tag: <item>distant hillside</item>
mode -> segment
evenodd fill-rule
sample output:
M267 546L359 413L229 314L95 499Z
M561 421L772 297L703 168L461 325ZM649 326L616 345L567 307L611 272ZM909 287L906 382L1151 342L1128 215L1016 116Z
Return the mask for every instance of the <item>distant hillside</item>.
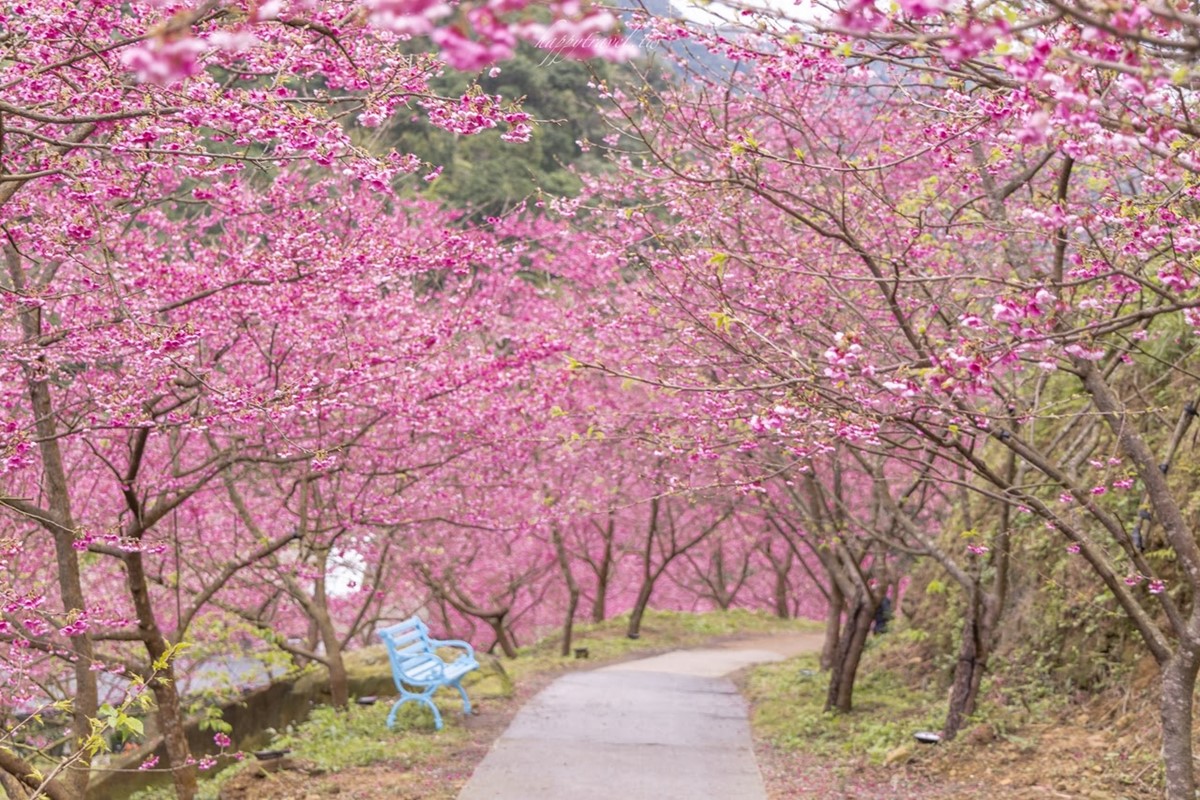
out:
M644 47L644 55L654 63L670 62L672 58L663 57L668 55L681 62L683 71L691 71L701 74L721 75L727 73L734 65L730 60L693 43L677 41L668 43L656 43L653 48L645 48L643 42L637 42ZM622 16L627 21L635 11L643 11L657 17L682 18L678 8L679 4L666 0L615 0L614 7L628 9ZM679 66L672 65L672 70L680 70Z

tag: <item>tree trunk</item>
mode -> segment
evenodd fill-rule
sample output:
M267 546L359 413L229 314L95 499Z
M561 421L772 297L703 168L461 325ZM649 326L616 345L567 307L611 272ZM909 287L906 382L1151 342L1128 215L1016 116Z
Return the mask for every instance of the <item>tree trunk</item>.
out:
M349 706L349 689L348 676L340 646L336 644L332 652L327 652L329 677L330 681L331 702L336 709L346 711Z
M1166 800L1195 800L1196 790L1193 762L1192 733L1193 723L1193 701L1200 655L1181 645L1179 651L1161 667L1160 711L1162 732L1162 754L1165 767Z
M184 721L174 678L173 666L168 656L169 645L157 623L151 603L142 555L138 550L127 554L125 561L127 585L137 617L139 630L151 664L166 663L165 667L148 680L157 704L157 716L172 771L177 800L194 800L197 790L197 774L192 759L184 728Z
M0 788L14 787L9 796L10 800L24 800L35 791L40 791L38 798L45 797L51 800L80 800L83 796L83 791L77 792L60 780L51 778L43 784L43 778L32 765L7 748L0 748Z
M321 639L320 629L315 619L310 617L308 624L306 635L306 642L308 651L315 653L318 651L318 646ZM298 667L303 667L307 665L308 660L301 657L296 657L296 663Z
M498 617L492 617L485 620L492 630L496 638L495 646L499 646L504 655L509 658L516 658L518 654L510 633L505 624L506 614Z
M557 557L568 591L568 602L564 619L561 649L561 655L565 657L570 655L573 631L573 624L580 597L580 588L570 567L570 562L560 530L555 525L552 530L552 537Z
M989 633L985 628L981 587L975 585L969 593L967 612L964 617L962 637L952 683L948 711L941 735L946 740L954 739L965 721L974 711L978 692L989 654Z
M24 785L15 777L6 772L0 771L0 791L3 791L7 796L8 800L28 800L29 794Z
M9 800L26 800L30 796L22 784L14 777L4 772L0 772L0 789L8 796Z
M640 588L632 610L627 631L627 638L635 639L639 637L642 620L652 594L655 580L653 576L646 576Z
M793 554L789 549L782 560L771 559L775 575L773 598L775 614L779 619L788 619L792 615L789 603L789 590L788 577L791 569Z
M714 573L711 584L713 600L721 611L727 611L732 602L732 598L727 590L726 581L726 570L723 546L719 543L713 555L710 565Z
M326 607L317 603L314 609L317 625L320 632L329 674L331 701L334 707L340 710L349 709L349 683L340 640L335 629Z
M74 657L74 674L76 690L72 703L72 729L76 748L91 732L91 721L98 714L99 700L97 673L90 668L95 660L91 636L86 633L69 637ZM86 609L79 568L78 553L74 548L74 535L66 532L54 535L59 575L59 585L65 612ZM91 757L85 750L70 767L62 782L81 797L85 795L89 777Z
M860 596L856 599L853 611L848 616L831 669L830 682L825 705L825 711L834 710L845 714L852 710L852 694L859 664L874 618L876 603L873 598Z
M579 590L577 586L569 590L569 598L567 608L564 614L564 620L561 650L561 655L565 657L570 654L573 637L573 623L578 605L579 601Z
M157 720L163 735L177 800L194 800L198 790L198 779L196 767L190 763L192 759L187 739L172 667L170 663L150 684L157 704Z
M614 513L610 512L608 526L606 530L604 548L599 565L596 571L597 582L596 591L591 610L592 621L597 623L605 621L607 614L607 596L613 568L613 546L615 523Z
M54 542L59 589L65 616L87 609L82 586L79 555L75 548L75 526L66 469L59 443L59 432L49 384L34 365L27 363L25 375L42 464L42 479L51 518L41 522L51 533ZM97 675L91 668L94 661L93 642L88 632L69 637L74 659L75 694L72 706L72 731L77 746L91 733L91 719L95 718L99 705ZM89 778L90 754L82 752L62 780L68 790L84 796ZM19 313L20 328L28 341L36 341L42 332L41 309L26 305ZM13 288L23 294L26 285L22 258L13 246L5 246L5 258Z
M991 559L995 570L991 592L986 590L980 577L976 574L967 591L967 612L964 619L962 640L953 680L947 717L941 733L944 740L954 739L967 718L974 712L982 680L986 672L990 655L996 644L996 635L1007 598L1011 543L1010 524L1012 509L1009 503L1002 503L999 512L999 527ZM1011 485L1017 479L1017 464L1015 456L1010 450L1005 467L1005 481Z
M827 615L825 625L825 636L820 659L820 666L823 670L832 668L839 648L840 632L845 601L844 595L836 581L831 579L830 584Z
M607 579L603 582L598 582L591 610L591 620L596 623L603 622L607 617Z
M890 595L893 599L893 618L898 621L905 615L904 601L907 594L901 590L901 583L898 579L892 586L892 590Z
M328 570L329 547L321 547L316 553L317 576L314 582L311 604L304 604L310 616L315 621L324 648L330 683L331 701L336 710L346 710L349 706L349 688L341 642L329 612L328 597L326 590L326 577ZM305 518L308 510L307 495L308 481L302 486L301 513ZM306 517L301 523L302 536L308 526ZM298 585L292 593L302 594Z
M636 639L640 636L640 628L643 616L651 596L657 577L666 566L666 561L660 566L658 572L652 571L652 562L655 538L659 528L660 497L653 497L650 503L650 514L645 542L641 553L643 578L631 615L627 633L627 638Z

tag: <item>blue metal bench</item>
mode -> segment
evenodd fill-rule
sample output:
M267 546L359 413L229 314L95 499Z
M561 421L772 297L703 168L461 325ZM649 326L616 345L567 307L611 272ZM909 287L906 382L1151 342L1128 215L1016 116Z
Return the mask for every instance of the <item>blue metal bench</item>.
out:
M431 698L438 688L448 686L457 689L462 697L464 714L471 714L470 701L460 682L465 675L479 667L472 646L465 641L431 639L427 625L416 616L376 632L386 645L396 687L400 692L400 698L393 706L387 719L388 729L393 728L398 709L408 701L422 702L432 710L437 731L443 727L441 714ZM454 647L465 651L454 660L447 662L436 653L441 647Z

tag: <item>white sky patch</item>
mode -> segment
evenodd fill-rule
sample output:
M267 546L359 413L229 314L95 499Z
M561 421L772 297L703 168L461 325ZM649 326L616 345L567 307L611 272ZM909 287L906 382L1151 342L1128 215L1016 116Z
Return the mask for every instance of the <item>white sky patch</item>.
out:
M366 561L359 553L348 551L336 559L331 561L327 571L326 580L327 592L332 597L339 597L348 595L358 591L366 574Z
M716 0L672 0L671 5L679 15L688 21L707 26L713 26L725 24L736 24L743 19L740 14L741 9L755 9L788 18L797 22L812 21L829 15L829 9L822 6L812 0L742 0L732 3L723 3Z

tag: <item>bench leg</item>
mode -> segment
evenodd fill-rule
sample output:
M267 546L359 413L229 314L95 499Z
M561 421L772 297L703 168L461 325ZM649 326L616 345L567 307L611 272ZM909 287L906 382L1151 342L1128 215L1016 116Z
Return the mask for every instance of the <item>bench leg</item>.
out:
M444 725L439 711L432 699L432 691L428 694L425 694L420 698L426 703L433 713L435 725L435 730L440 731Z
M455 681L454 686L460 694L463 700L463 711L464 715L471 715L472 710L468 695L460 683L456 682Z
M392 707L386 721L387 728L390 730L394 728L395 718L400 707L411 698L401 697Z
M435 729L440 731L443 726L443 722L439 710L433 702L430 694L405 694L394 704L387 718L387 726L389 730L394 729L395 718L400 707L405 703L411 701L415 701L422 702L428 706L432 712L434 717Z

